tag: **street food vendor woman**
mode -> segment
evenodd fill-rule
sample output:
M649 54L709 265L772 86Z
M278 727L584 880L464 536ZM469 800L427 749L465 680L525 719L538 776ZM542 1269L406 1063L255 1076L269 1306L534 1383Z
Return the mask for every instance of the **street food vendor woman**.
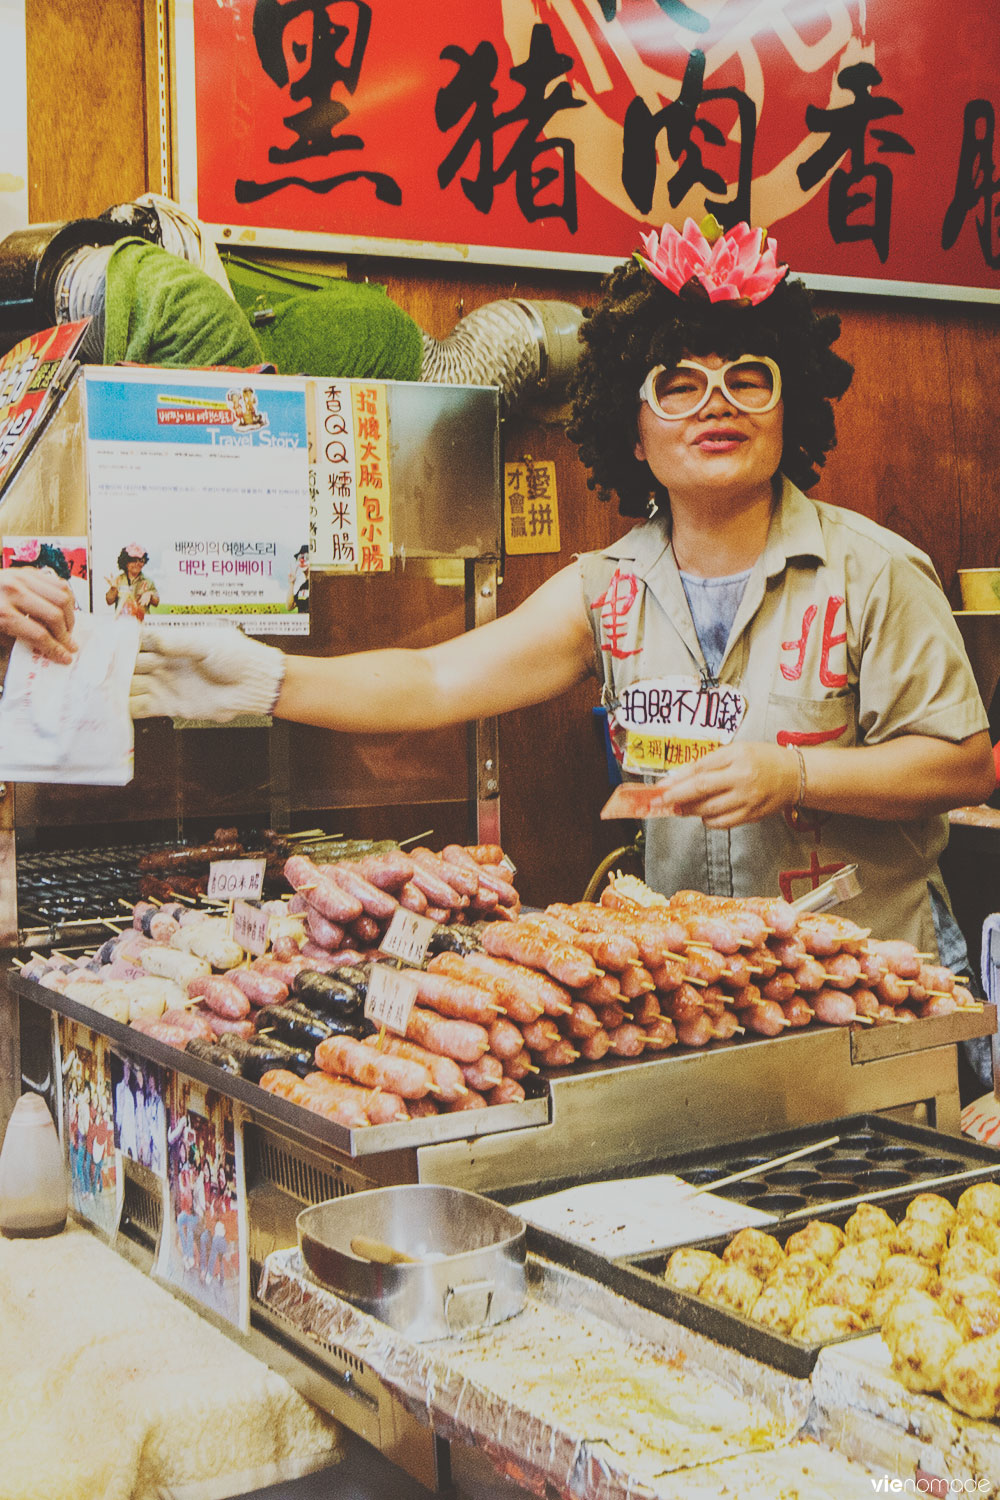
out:
M218 716L271 708L279 717L355 732L418 730L518 709L553 697L590 676L598 682L627 776L671 775L664 795L671 814L647 822L647 881L660 890L692 888L725 895L800 894L846 862L857 863L863 892L841 910L881 935L908 939L957 967L966 959L938 869L950 808L984 801L996 784L986 715L945 595L926 554L862 515L806 497L836 436L831 402L850 384L851 367L832 350L840 321L816 312L804 283L788 278L765 234L742 223L724 233L712 219L644 237L643 252L614 270L585 325L570 431L597 487L617 492L623 514L643 519L615 545L574 560L507 616L438 646L327 657L289 656L230 631L145 632L133 688L133 713Z

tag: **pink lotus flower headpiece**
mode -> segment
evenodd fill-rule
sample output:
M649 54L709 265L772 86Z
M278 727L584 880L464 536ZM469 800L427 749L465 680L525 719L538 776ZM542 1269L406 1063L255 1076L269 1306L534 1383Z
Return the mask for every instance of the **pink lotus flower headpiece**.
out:
M656 280L678 295L713 302L729 301L755 305L768 297L788 271L788 266L777 262L775 241L768 242L766 232L741 222L725 232L713 215L708 215L699 227L691 218L686 219L682 233L667 223L658 236L654 230L641 238L646 255L636 253L636 258Z
M34 563L38 558L41 551L41 544L39 539L35 538L26 541L14 548L12 554L12 560L25 563Z
M145 548L141 544L135 543L127 544L124 550L127 556L131 558L145 560L147 556Z

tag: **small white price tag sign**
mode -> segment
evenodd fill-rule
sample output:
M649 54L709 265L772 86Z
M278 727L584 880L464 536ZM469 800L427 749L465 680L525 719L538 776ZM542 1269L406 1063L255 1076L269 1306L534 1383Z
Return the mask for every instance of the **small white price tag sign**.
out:
M267 951L269 923L269 913L243 899L234 902L232 921L232 937L247 951L259 956Z
M411 971L396 969L388 965L374 964L371 969L364 1012L366 1018L375 1024L401 1036L405 1035L411 1011L417 996L417 980Z
M250 900L258 899L261 894L266 863L264 859L213 861L210 865L207 894L209 898L231 900L240 897Z
M438 924L431 919L399 906L394 912L380 946L381 951L410 964L422 966L430 940Z

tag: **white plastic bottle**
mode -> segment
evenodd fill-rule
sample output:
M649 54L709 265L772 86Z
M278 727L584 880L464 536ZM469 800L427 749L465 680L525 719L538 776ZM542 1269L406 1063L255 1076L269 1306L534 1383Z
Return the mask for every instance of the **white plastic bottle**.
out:
M57 1234L65 1228L68 1203L67 1171L55 1126L44 1099L36 1093L26 1093L19 1098L11 1114L0 1153L0 1233L8 1237L41 1237Z

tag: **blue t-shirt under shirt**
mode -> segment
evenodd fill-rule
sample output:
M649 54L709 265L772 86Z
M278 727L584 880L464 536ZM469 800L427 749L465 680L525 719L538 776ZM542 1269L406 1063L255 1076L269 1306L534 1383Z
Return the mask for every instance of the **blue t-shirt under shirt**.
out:
M750 574L749 570L731 576L704 578L680 571L680 576L687 598L693 621L706 663L712 675L716 676L722 664L730 632Z

